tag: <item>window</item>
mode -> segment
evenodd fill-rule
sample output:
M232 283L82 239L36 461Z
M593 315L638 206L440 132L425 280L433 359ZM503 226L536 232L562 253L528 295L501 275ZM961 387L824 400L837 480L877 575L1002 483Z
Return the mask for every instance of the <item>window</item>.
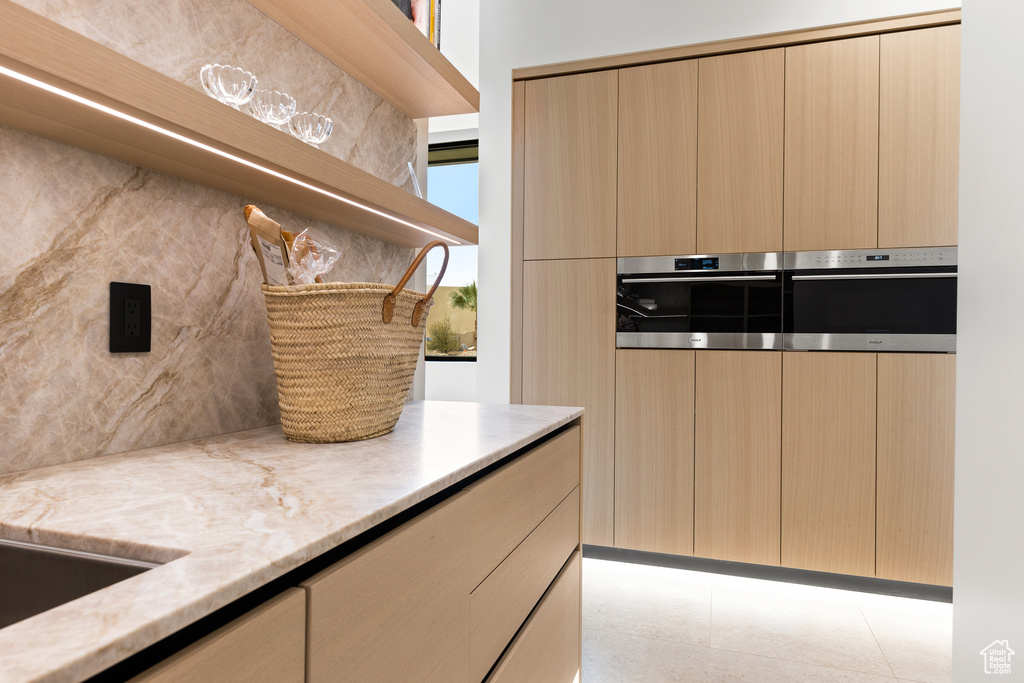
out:
M454 361L476 361L476 311L477 247L472 246L450 247L450 258L444 277L434 296L434 303L429 312L426 325L426 360ZM429 152L427 194L430 202L473 223L478 223L478 142L472 141L431 145ZM443 253L434 249L427 257L427 285L433 282L442 265Z

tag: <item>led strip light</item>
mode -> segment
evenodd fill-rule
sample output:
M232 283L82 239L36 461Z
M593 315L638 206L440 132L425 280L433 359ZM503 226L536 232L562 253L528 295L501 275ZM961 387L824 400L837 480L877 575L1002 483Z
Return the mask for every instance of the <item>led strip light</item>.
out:
M238 163L266 174L366 211L438 238L451 244L458 245L462 243L441 234L326 190L232 154L218 149L99 103L93 101L0 65L0 73L11 78L142 127L157 133Z

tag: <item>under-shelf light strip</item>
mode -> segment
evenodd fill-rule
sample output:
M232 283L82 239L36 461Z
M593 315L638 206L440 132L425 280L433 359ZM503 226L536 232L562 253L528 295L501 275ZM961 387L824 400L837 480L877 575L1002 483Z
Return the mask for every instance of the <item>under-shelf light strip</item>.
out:
M211 153L220 156L293 184L329 197L422 232L426 233L451 244L461 244L451 238L326 190L224 151L161 127L107 106L93 101L0 65L0 74L7 76L110 115Z

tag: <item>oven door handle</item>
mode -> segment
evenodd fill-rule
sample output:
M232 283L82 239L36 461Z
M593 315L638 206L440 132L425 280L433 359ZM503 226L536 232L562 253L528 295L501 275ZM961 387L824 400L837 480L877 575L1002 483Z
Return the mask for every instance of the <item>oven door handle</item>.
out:
M944 278L956 278L958 273L887 273L841 274L803 275L793 275L792 280L797 281L834 280L863 279L921 279Z
M753 275L749 276L713 276L691 277L680 277L672 278L668 277L636 278L623 278L620 282L624 284L635 283L699 283L733 281L768 281L776 279L776 275Z

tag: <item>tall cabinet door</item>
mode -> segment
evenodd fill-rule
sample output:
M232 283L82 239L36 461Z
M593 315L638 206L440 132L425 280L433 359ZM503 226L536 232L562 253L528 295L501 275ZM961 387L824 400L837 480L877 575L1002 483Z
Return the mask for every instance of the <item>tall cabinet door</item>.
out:
M879 36L868 36L786 48L784 243L786 251L864 248L877 247Z
M782 393L782 353L745 351L698 351L696 359L694 554L702 557L771 565L780 564L780 516Z
M695 251L697 172L697 66L695 59L623 69L619 70L618 207L617 256L639 256L689 254Z
M582 508L582 543L609 546L613 545L615 348L615 258L524 262L523 271L523 404L581 406L586 409L583 419Z
M697 253L731 253L781 251L783 239L783 151L785 84L785 50L780 48L699 59L699 93L698 126L700 145L698 161L697 230Z
M942 585L952 585L955 392L955 356L939 354L880 354L878 358L877 531L877 575L882 578Z
M870 353L807 353L784 353L783 365L782 502L782 564L789 567L848 574L873 576L875 568L875 488L876 356Z
M880 36L879 190L878 247L946 246L957 244L958 205L960 26L945 26Z
M655 552L690 555L693 551L693 466L694 350L616 350L615 459L615 547Z
M524 258L528 260L615 256L616 244L617 100L617 71L607 71L527 81L525 96L524 217Z

